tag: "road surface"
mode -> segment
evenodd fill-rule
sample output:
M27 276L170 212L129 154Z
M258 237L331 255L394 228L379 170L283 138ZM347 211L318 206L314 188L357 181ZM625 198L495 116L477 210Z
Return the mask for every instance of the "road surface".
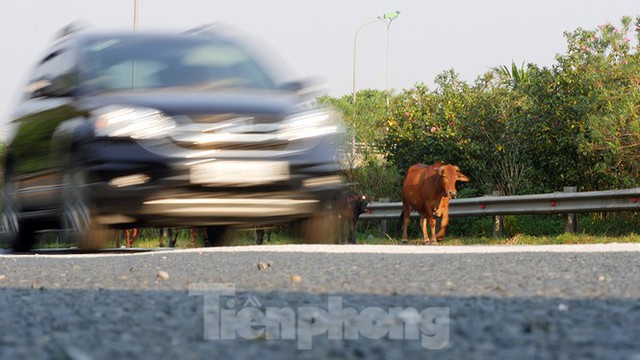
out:
M116 358L167 359L233 358L252 359L369 359L410 358L481 359L485 358L622 359L640 360L640 273L638 269L639 243L579 246L452 246L280 245L84 254L44 251L27 254L0 253L0 359L112 359Z

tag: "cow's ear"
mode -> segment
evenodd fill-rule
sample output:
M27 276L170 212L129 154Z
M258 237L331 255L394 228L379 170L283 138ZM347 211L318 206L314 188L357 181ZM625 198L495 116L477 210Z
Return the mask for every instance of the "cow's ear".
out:
M458 172L457 176L456 181L467 182L471 181L470 180L468 177L463 174L459 172Z

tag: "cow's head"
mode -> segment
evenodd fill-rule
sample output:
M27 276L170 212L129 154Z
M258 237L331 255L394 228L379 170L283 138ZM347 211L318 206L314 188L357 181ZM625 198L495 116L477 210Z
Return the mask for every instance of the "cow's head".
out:
M366 195L362 195L350 194L348 197L349 208L353 209L354 215L358 216L359 215L367 212L367 209L370 202Z
M370 202L367 196L366 195L362 195L357 199L355 209L359 215L360 214L366 213Z
M471 180L466 176L460 172L460 170L457 166L451 165L443 165L436 169L439 175L443 191L449 197L453 198L457 197L456 182L457 181L467 182Z

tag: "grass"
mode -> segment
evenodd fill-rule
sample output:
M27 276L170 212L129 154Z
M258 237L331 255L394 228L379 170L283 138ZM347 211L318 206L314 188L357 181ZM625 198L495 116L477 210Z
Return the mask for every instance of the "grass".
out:
M611 243L640 243L640 235L634 234L616 237L610 236L597 236L586 234L565 234L554 236L532 236L519 234L510 238L489 238L485 237L481 238L466 237L458 238L445 238L442 243L444 245L549 245L572 244L588 244Z
M576 244L619 243L640 243L640 234L631 234L623 236L599 236L587 234L564 234L553 236L534 236L519 234L512 237L495 238L491 237L473 237L469 236L459 237L446 237L439 242L440 245L447 246L474 245L543 245ZM388 237L383 238L376 236L358 233L357 244L386 245L403 244L399 239ZM232 246L246 246L255 245L253 234L248 231L236 231L228 244ZM273 233L270 241L265 242L265 246L300 243L294 238L285 234ZM159 238L150 238L137 241L134 247L147 248L157 248L159 243ZM179 239L176 245L177 248L190 248L188 239ZM411 237L408 244L421 244L421 238ZM196 239L196 248L204 245L202 239Z
M438 243L443 246L460 245L533 245L619 243L640 242L640 235L635 232L640 226L640 216L633 212L614 214L583 214L578 217L579 228L576 234L563 233L564 221L561 216L513 216L505 217L505 237L492 237L492 218L471 218L453 219L447 232L447 236ZM374 244L385 245L402 243L399 239L389 236L380 236L379 222L369 221L360 221L358 225L356 240L358 244ZM291 228L285 225L278 225L271 233L271 241L265 241L265 245L293 244L299 242L292 234ZM155 229L142 229L140 236L134 244L135 248L157 248L160 244L159 232ZM254 232L250 229L233 231L228 246L255 245ZM43 248L63 248L75 246L62 241L55 232L42 235L36 247ZM177 248L187 248L192 247L189 230L181 228L178 232ZM409 230L410 244L420 244L422 237L417 225L417 221L412 221ZM203 234L197 233L195 240L195 247L204 247ZM387 228L392 233L398 223L394 221L388 221ZM115 248L117 244L115 240L105 246ZM163 246L168 247L168 240L165 240ZM0 244L4 248L9 244ZM125 243L121 238L120 244Z
M438 245L447 246L476 245L543 245L576 244L625 243L640 243L640 235L634 233L622 236L599 236L587 234L564 234L553 236L535 236L519 234L512 237L503 237L499 238L489 237L457 236L446 237L440 241ZM384 238L359 234L356 240L357 244L386 245L403 244L399 239L388 237ZM234 234L228 244L230 246L245 246L256 245L252 233L238 231ZM75 246L74 244L66 243L54 236L39 240L36 248L66 248ZM285 234L273 234L270 241L265 242L265 246L301 243L294 238ZM134 243L133 248L158 248L160 244L160 237L144 237L139 239ZM178 240L175 248L188 248L192 247L189 239L183 238ZM409 244L421 244L422 238L410 237ZM195 247L204 247L204 242L200 237L195 240ZM106 245L107 248L116 247L115 241ZM164 241L163 247L168 247L168 242Z

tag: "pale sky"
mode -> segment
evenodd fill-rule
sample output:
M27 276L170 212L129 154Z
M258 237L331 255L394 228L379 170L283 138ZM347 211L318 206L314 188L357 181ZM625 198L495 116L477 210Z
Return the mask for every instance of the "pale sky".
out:
M433 89L434 76L451 67L470 83L492 67L530 61L544 67L552 65L556 54L565 52L566 43L562 33L580 27L591 29L608 21L617 26L622 15L636 16L640 14L640 2L636 0L474 0L430 1L426 0L139 0L139 30L165 29L182 31L205 23L223 23L234 27L262 42L275 51L300 78L311 77L324 79L329 84L328 93L333 96L350 95L353 89L354 37L359 27L387 12L399 10L401 14L389 27L389 87L398 91L410 88L417 82L423 82ZM94 29L132 29L134 0L0 0L0 41L3 49L0 70L0 124L4 123L17 99L17 94L33 64L44 51L59 29L74 21L80 21ZM379 20L362 28L357 39L356 87L385 90L386 86L387 52L387 26Z

